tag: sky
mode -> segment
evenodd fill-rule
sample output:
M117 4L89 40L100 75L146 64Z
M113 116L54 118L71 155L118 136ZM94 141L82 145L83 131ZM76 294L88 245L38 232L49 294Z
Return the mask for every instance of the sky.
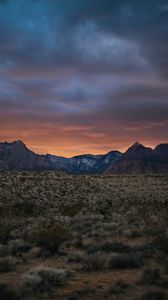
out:
M154 147L160 143L168 142L168 0L18 0L0 0L0 141L7 141L22 140L29 148L38 153L49 153L68 157L84 153L105 153L115 149L123 151L134 142L138 141L148 146Z

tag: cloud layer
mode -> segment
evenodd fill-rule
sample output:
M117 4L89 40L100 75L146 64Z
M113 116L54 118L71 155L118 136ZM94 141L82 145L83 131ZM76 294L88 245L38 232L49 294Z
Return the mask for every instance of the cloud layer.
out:
M0 140L7 140L22 139L34 150L41 153L50 152L67 156L87 152L105 152L115 148L123 150L133 142L138 140L152 146L161 142L167 142L168 121L168 7L163 0L134 1L113 0L28 0L0 0Z

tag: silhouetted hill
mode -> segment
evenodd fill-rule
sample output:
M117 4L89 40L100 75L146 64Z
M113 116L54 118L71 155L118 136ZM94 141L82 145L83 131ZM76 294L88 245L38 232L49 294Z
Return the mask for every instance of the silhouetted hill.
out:
M85 154L68 158L48 154L46 155L40 155L35 153L28 149L22 141L17 141L10 143L0 143L0 170L46 170L63 171L72 174L147 174L168 174L168 144L163 144L159 145L154 149L146 147L137 142L134 144L123 154L118 151L112 151L104 155L97 155Z
M67 158L48 154L46 155L40 155L36 154L27 148L23 142L19 141L16 141L12 143L0 143L0 169L3 170L51 170L62 171L73 174L102 173L110 163L111 166L122 154L118 151L113 151L107 154L103 155L95 155L87 154L71 157L73 158Z
M151 148L146 147L141 144L137 142L131 146L117 161L106 170L106 173L111 174L168 174L168 144L166 144L158 145L154 150Z

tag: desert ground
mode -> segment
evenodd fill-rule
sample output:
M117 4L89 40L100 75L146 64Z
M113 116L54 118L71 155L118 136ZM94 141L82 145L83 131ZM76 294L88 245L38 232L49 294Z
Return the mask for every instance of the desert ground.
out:
M98 300L111 299L159 300L168 299L168 176L75 176L52 172L7 172L0 172L0 300L28 300L32 299L49 300L79 300L94 299Z

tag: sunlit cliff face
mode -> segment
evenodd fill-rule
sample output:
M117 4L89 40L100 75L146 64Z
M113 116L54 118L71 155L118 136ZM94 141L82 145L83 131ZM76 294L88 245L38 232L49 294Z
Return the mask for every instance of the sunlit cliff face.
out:
M153 146L162 142L167 142L168 121L168 8L163 1L154 0L130 1L120 0L116 1L102 0L49 0L16 0L0 1L0 141L22 140L33 150L39 153L50 153L67 156L83 153L104 153L114 149L123 151L131 144L137 140L149 146Z

